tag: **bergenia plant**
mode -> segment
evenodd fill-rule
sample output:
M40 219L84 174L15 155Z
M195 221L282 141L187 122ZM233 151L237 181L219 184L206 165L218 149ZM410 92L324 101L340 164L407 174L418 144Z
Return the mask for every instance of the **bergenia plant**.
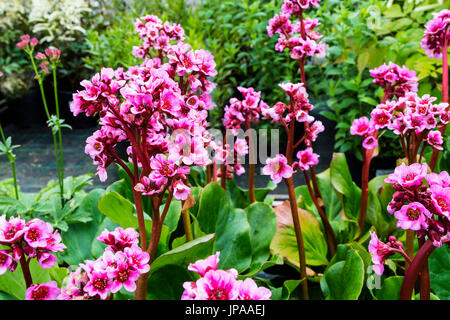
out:
M7 219L6 214L0 217L0 245L7 248L0 250L0 275L8 271L13 272L19 263L24 277L27 289L33 285L33 281L29 266L31 259L36 258L40 266L45 269L51 268L57 262L54 253L63 251L66 247L61 241L61 236L58 231L54 231L52 225L37 218L27 221L19 217L11 217Z
M378 239L375 233L371 232L371 241L369 245L369 251L372 255L372 260L375 272L380 275L383 273L385 261L387 257L396 253L402 254L409 265L402 283L400 299L411 299L416 280L420 272L420 293L421 299L430 299L430 279L427 260L434 249L450 242L449 236L450 226L450 175L444 171L439 174L435 173L429 173L429 168L427 164L414 163L410 165L403 164L395 168L395 172L386 177L385 182L392 184L395 191L393 198L386 209L397 218L397 227L406 230L412 231L417 234L420 249L414 257L403 251L403 244L391 236L388 243L384 243Z
M37 38L32 38L27 34L20 36L20 40L16 45L19 49L23 49L28 55L35 73L35 78L38 82L43 103L48 125L51 129L53 138L54 148L60 193L61 206L64 207L65 201L63 194L64 194L64 169L62 133L61 129L64 127L71 128L66 124L64 124L64 120L60 118L60 114L58 98L57 79L57 68L60 63L61 50L54 48L50 48L45 49L45 53L39 52L34 55L36 47L39 42ZM48 106L44 90L44 81L46 76L51 73L53 74L53 84L55 104L56 115L51 115ZM39 70L36 64L36 60L40 61ZM52 70L50 73L49 66Z
M184 291L180 300L270 300L271 295L271 291L264 287L258 287L254 280L250 278L243 280L238 280L238 271L235 269L224 270L218 269L220 252L203 260L199 260L189 265L188 270L196 273L201 277L196 281L185 282L183 285Z
M434 18L427 22L423 39L421 43L422 47L430 58L442 59L442 103L449 103L449 89L448 56L448 48L450 45L450 10L445 9L440 12L433 14ZM434 149L430 162L431 169L434 170L437 163L439 153L439 149ZM444 135L446 128L446 123L440 126L439 130L442 136Z
M210 164L209 154L206 149L211 139L206 129L208 111L212 106L210 94L214 87L209 78L216 75L214 59L209 52L202 50L192 50L189 45L183 42L185 32L178 24L163 23L157 16L149 15L136 20L135 27L144 44L132 50L136 56L144 59L141 65L131 67L127 70L104 68L91 79L82 81L83 90L74 94L71 109L74 115L84 113L88 116L98 113L100 117L101 129L87 139L86 151L92 158L97 168L97 173L101 181L105 181L107 177L107 169L112 163L116 163L124 169L130 178L133 186L132 190L138 218L141 248L150 255L150 265L155 258L163 224L173 198L184 201L188 200L191 191L186 179L190 171L190 166L204 166ZM151 240L147 242L142 201L143 196L150 197L152 209L152 225ZM129 142L128 155L133 167L130 169L114 150L118 142ZM143 273L137 284L136 299L146 299L148 273ZM165 201L164 209L160 213L160 207Z
M226 106L223 120L223 124L227 131L223 145L229 148L228 139L228 135L230 131L235 137L243 126L246 130L247 140L238 137L235 144L233 150L229 150L219 151L219 154L223 154L227 155L232 152L234 161L233 165L222 164L221 176L222 186L226 186L225 182L233 170L238 176L246 172L242 165L238 160L247 154L250 154L249 162L249 178L248 182L249 198L250 203L256 202L255 191L255 166L256 162L255 151L255 138L251 129L251 125L259 122L262 110L269 108L261 98L261 92L257 92L252 88L237 87L245 99L241 100L234 98L230 99L230 105Z
M318 155L313 152L312 145L320 132L324 131L324 127L320 121L316 121L309 113L313 108L308 99L305 68L306 59L314 55L324 53L324 48L320 40L322 36L314 29L320 24L318 20L304 17L304 11L310 8L319 6L319 0L285 0L282 6L282 12L269 21L267 29L269 36L280 35L275 49L281 52L287 50L290 54L291 58L297 61L300 69L300 83L281 83L281 87L289 97L289 105L279 101L273 107L262 109L263 117L281 125L286 129L288 140L286 152L268 160L262 174L270 175L274 182L278 183L283 179L287 185L299 252L302 293L305 299L309 298L306 276L306 268L304 247L293 182L293 173L298 170L303 172L310 195L321 217L325 231L330 254L334 255L336 248L336 238L325 212L317 182L315 167L318 163ZM303 123L305 134L299 141L295 141L295 122ZM294 161L294 152L303 143L307 148L297 153Z

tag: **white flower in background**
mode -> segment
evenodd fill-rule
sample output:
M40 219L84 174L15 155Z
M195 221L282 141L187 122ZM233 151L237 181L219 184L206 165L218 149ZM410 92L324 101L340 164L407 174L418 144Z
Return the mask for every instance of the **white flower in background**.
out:
M29 9L25 3L28 1L22 0L12 0L8 1L0 1L0 30L3 29L12 28L14 25L14 23L26 17L27 13L28 13Z

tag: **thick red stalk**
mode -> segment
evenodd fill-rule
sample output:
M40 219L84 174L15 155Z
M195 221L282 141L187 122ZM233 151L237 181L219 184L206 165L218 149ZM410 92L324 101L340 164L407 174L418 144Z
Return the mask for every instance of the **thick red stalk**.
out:
M29 267L29 263L30 262L26 261L25 255L23 252L20 260L21 269L23 274L26 286L26 288L29 288L33 283L32 278Z
M249 121L247 121L246 124L246 128L248 135L249 157L249 178L248 182L249 198L250 203L252 203L256 202L255 189L255 160L254 162L255 154L254 139L251 130L251 126Z
M429 238L421 247L407 270L401 286L400 297L401 300L411 300L412 295L415 284L420 272L423 270L431 253L433 252L436 247L434 246L432 241Z
M301 225L299 217L298 210L297 202L294 188L293 177L289 177L291 178L285 180L287 186L291 210L294 226L296 237L299 256L300 276L302 281L301 286L304 300L309 300L309 296L307 279L306 268L306 257L303 238L301 229ZM289 165L292 165L294 132L295 125L294 121L291 121L289 126L288 139L288 143L286 153L286 157Z

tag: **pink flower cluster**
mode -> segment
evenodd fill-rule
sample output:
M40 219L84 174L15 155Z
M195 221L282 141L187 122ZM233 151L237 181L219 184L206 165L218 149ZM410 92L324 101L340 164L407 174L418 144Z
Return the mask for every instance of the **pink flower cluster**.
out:
M370 232L371 238L368 249L369 253L372 254L373 269L376 274L382 275L384 271L384 265L387 257L391 256L395 254L403 251L403 243L397 240L394 236L390 236L388 242L384 243L379 240L375 232Z
M261 99L261 92L257 92L252 88L237 87L237 89L241 92L244 98L243 100L239 100L235 98L230 99L230 105L225 107L223 122L224 127L227 129L239 129L247 123L256 123L259 121L262 110L268 108L267 104Z
M136 291L136 282L141 274L147 273L150 270L148 253L143 251L138 245L139 234L132 228L124 229L119 227L111 232L105 229L97 239L108 245L103 255L94 261L87 260L78 267L76 271L71 273L67 279L59 297L62 300L107 299L109 294L115 293L123 288L130 292Z
M418 231L418 236L423 237L427 236L432 239L435 246L441 246L444 237L448 239L450 228L450 177L448 173L444 171L439 174L435 173L428 173L428 165L425 163L421 164L415 163L409 166L402 164L394 170L384 181L393 185L395 192L392 200L389 204L387 210L398 219L397 227L407 230L413 230Z
M312 143L318 138L318 134L326 130L321 121L316 120L309 113L314 107L309 102L308 95L302 83L292 84L294 83L283 83L279 85L289 97L290 101L289 105L282 102L277 102L273 107L261 109L264 118L280 124L287 128L291 121L295 121L306 124L304 137L298 142L304 142L307 148L297 153L298 160L289 165L286 157L280 154L273 158L267 159L266 165L263 169L263 174L270 175L272 180L278 184L282 179L291 177L294 171L298 169L305 171L318 164L319 155L313 152Z
M34 38L31 38L30 35L26 34L20 36L20 40L22 40L15 45L20 49L23 49L29 51L35 47L39 42L38 39Z
M387 101L386 103L378 105L371 113L371 119L364 117L355 120L352 125L350 131L352 135L366 136L363 144L366 149L373 148L365 141L371 139L376 147L376 142L375 138L377 130L382 129L388 129L403 137L411 134L416 137L417 141L423 141L434 148L442 150L443 138L440 132L433 129L438 129L440 125L447 124L450 120L450 113L447 109L448 103L433 104L436 98L426 95L419 97L416 93L410 92L404 96L395 101Z
M59 289L56 281L51 281L46 283L40 284L34 284L27 288L25 295L25 300L58 300L61 290Z
M184 29L178 24L171 24L168 22L163 23L156 15L147 15L146 16L136 19L135 26L135 30L143 41L141 46L133 48L133 55L143 59L148 56L152 58L152 54L157 54L157 57L167 54L171 47L171 42L184 41Z
M237 280L238 273L236 269L224 270L218 269L219 259L220 252L203 260L199 260L193 264L188 265L188 270L195 272L202 277L195 282L185 282L183 285L184 291L181 298L183 300L270 300L271 294L270 290L264 287L258 287L254 280L248 278L244 280Z
M307 8L311 5L318 6L318 1L314 1L302 0L298 1L286 0L282 7L282 12L270 19L267 28L268 35L272 38L275 34L279 34L279 38L275 48L277 51L282 52L287 49L290 53L291 58L297 60L301 60L309 56L320 55L325 55L325 50L323 44L319 40L323 37L314 29L321 24L317 19L305 18L301 17L301 21L295 22L291 22L291 17L298 18L301 11Z
M438 13L433 13L434 18L426 23L425 29L424 36L421 42L421 46L425 51L427 55L431 58L441 59L442 55L443 49L445 45L450 46L450 10L445 9Z
M418 79L415 71L410 70L405 66L401 67L396 64L389 62L389 64L384 63L384 64L374 69L370 70L370 75L375 78L373 81L376 84L384 88L386 100L390 100L395 96L398 98L405 96L409 92L418 92Z
M190 165L205 165L210 163L209 154L206 149L212 140L206 129L208 112L213 106L210 94L215 85L208 79L216 74L214 57L205 50L191 50L190 46L181 42L183 33L180 26L163 23L156 16L145 16L137 25L138 33L146 39L152 38L153 31L158 30L158 37L166 37L176 42L163 50L158 45L159 41L150 41L147 45L156 50L161 50L157 58L146 58L141 65L131 67L126 71L122 69L103 68L90 81L85 80L80 83L85 89L74 94L71 110L75 116L83 112L88 116L99 114L102 127L91 137L87 139L86 153L90 155L97 167L98 175L103 182L107 179L106 169L113 162L124 165L115 153L114 148L118 142L126 140L131 144L127 151L131 162L142 168L142 174L134 181L135 189L147 195L161 195L167 190L174 192L175 198L182 200L187 198L190 190L185 184Z
M53 227L48 223L36 218L27 222L23 219L19 217L10 217L8 221L6 215L0 216L0 244L9 248L0 250L0 275L8 271L14 271L24 254L29 258L36 258L41 267L45 269L51 268L56 262L56 258L52 253L63 251L67 247L61 241L61 237L58 231L53 231Z

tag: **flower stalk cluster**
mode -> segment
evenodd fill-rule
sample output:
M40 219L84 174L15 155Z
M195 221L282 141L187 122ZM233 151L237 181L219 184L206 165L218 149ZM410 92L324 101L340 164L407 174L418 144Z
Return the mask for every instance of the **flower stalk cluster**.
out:
M210 164L209 154L206 149L212 139L206 130L208 111L212 106L210 94L215 85L208 79L216 75L214 58L209 52L202 50L192 50L189 45L182 41L184 32L180 25L164 23L156 16L149 15L138 19L134 25L144 44L132 51L136 56L144 59L141 65L131 67L127 70L104 68L90 80L80 82L84 89L74 94L71 109L74 115L85 113L88 117L99 113L101 128L87 139L86 152L97 166L97 173L101 181L107 180L107 169L112 163L116 163L124 169L132 181L134 198L137 214L142 250L150 254L150 264L154 260L164 221L169 209L172 199L187 201L190 195L190 188L187 182L190 166L204 166ZM152 212L152 229L150 242L147 243L142 199L143 195L151 198ZM116 154L114 147L120 142L126 142L130 145L127 150L132 169ZM148 273L143 273L138 283L136 299L145 299ZM159 209L163 205L162 213Z
M293 182L293 173L298 169L303 172L312 199L319 212L325 230L329 252L332 257L336 251L336 237L326 215L317 182L315 166L318 162L318 155L313 152L312 143L320 132L325 131L321 121L314 121L314 117L308 114L314 107L309 101L306 86L305 62L308 57L318 54L324 54L324 46L319 42L322 37L315 29L320 23L316 19L304 18L304 11L313 6L319 7L319 0L285 0L282 6L282 12L269 21L267 29L269 37L279 34L279 39L275 49L279 51L288 50L292 59L297 60L300 71L300 83L285 83L279 84L289 97L289 104L279 102L272 107L262 110L265 119L269 119L273 122L281 125L286 129L288 140L286 152L268 160L263 170L264 174L271 175L273 181L277 183L284 179L287 186L296 235L300 261L300 269L303 297L309 300L304 247ZM303 123L305 135L299 141L295 141L295 122ZM302 143L306 145L306 149L297 153L298 162L293 160L294 152ZM291 22L292 17L296 22Z

